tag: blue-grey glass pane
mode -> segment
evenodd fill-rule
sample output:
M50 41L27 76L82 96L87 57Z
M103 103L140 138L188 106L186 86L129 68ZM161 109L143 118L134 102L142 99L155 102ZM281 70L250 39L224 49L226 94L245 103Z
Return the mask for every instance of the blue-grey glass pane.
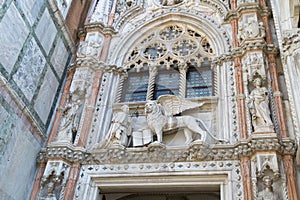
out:
M211 96L213 95L212 84L212 71L209 69L199 69L197 70L189 71L187 75L187 95L186 93L187 98L199 97L206 96Z
M129 76L127 80L127 84L125 84L125 90L124 101L145 101L146 99L148 84L148 78L149 78L148 74L141 74L135 73L137 74L131 75L129 73Z
M157 77L155 86L154 99L156 99L160 96L165 94L169 94L178 95L179 87L179 80L180 76L178 72L176 71L170 71L167 73L159 73Z

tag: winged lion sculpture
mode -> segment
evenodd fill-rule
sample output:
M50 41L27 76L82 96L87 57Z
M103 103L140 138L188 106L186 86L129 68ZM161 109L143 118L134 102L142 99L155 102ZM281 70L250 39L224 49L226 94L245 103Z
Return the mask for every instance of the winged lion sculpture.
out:
M162 143L163 132L177 128L182 128L186 139L185 144L190 144L193 140L193 133L196 133L200 135L200 141L205 141L214 142L212 141L221 142L227 142L224 140L218 139L211 134L208 129L205 125L203 121L199 119L192 116L174 116L182 113L183 111L200 107L205 103L197 103L172 95L161 95L157 101L147 101L145 105L145 111L147 124L149 128L157 137L157 142Z

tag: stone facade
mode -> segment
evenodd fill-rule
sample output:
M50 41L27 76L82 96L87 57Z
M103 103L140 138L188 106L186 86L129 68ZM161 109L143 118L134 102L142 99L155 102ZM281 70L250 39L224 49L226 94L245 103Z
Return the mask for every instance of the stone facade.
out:
M17 1L7 0L0 4L0 31L6 33L0 39L4 48L0 49L1 90L0 109L4 128L1 132L0 149L3 153L0 162L0 172L8 172L0 181L0 195L5 199L121 199L204 199L238 200L273 199L294 200L299 199L299 146L300 92L298 85L299 49L299 1L251 0L126 0L58 1L50 0L43 2L31 1L27 4ZM22 171L17 167L23 162L27 163L22 172L28 175L21 180L17 179ZM10 20L19 28L14 29L9 26ZM75 14L79 9L83 15L76 18ZM74 42L77 34L78 39L76 52ZM11 40L17 37L18 41L11 46ZM79 22L84 22L84 26L77 30ZM13 177L7 185L8 176ZM34 159L38 155L36 168ZM20 187L11 187L16 184Z
M0 199L29 199L30 197L37 169L36 160L38 152L45 146L49 133L50 128L56 111L57 103L60 98L66 75L66 69L70 62L75 49L75 43L69 33L71 29L67 28L65 23L67 11L63 12L62 7L67 10L71 5L71 1L32 0L26 1L19 0L15 1L9 0L0 1L0 30L1 34L0 67L0 117L1 121L0 142L0 189ZM56 9L61 8L61 13Z

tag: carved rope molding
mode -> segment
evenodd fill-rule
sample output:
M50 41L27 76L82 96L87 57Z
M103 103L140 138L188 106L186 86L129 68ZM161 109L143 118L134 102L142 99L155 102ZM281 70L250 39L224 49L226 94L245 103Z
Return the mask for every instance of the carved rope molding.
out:
M42 149L39 155L38 162L47 162L47 160L64 160L71 163L71 162L86 164L113 164L136 163L174 162L183 161L207 161L230 160L236 160L242 157L254 155L257 152L276 152L281 155L295 155L296 151L296 145L293 139L278 139L275 134L274 136L270 137L265 136L241 141L235 144L221 144L211 145L201 142L192 142L189 146L175 147L168 147L164 145L149 145L148 147L136 148L123 148L118 146L105 149L97 149L87 150L83 148L77 147L70 144L54 143L50 144L47 148Z

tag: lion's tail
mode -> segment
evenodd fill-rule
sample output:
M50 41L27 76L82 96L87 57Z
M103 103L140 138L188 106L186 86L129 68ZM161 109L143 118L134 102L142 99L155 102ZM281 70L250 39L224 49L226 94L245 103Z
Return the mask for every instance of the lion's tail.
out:
M208 139L206 135L206 141L207 139L209 143L210 141L213 142L217 141L219 143L228 143L229 141L225 139L221 139L214 136L209 130L205 124L201 119L195 119L198 121L201 128L206 131L209 137Z

